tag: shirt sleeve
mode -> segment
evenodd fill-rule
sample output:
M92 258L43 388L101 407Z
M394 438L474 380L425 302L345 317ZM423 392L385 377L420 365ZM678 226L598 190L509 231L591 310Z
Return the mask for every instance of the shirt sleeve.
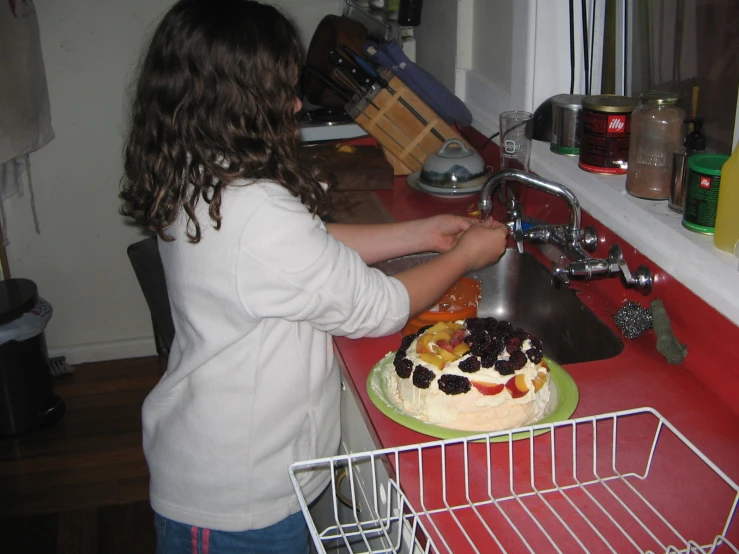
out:
M237 267L237 288L243 308L256 317L265 318L275 317L295 321L307 321L315 328L332 334L352 338L382 336L399 331L406 324L409 314L409 299L407 290L401 282L365 264L357 252L329 235L320 219L312 215L299 200L280 187L267 189L267 196L246 223L241 237Z

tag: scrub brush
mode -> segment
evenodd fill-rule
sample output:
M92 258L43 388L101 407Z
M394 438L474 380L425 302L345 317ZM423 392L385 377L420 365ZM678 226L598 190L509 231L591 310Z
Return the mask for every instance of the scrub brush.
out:
M630 339L634 339L640 336L651 328L653 323L652 313L648 309L641 307L637 302L629 301L620 308L614 316L615 322L626 338Z

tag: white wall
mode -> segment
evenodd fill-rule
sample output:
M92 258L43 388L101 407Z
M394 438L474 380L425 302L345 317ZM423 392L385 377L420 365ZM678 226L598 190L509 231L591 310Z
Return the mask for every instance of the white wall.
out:
M66 355L71 363L155 354L148 309L125 253L127 246L142 236L139 230L127 224L117 213L119 202L117 196L122 167L122 148L127 106L126 93L145 39L172 0L36 0L44 59L47 73L55 140L31 157L32 183L41 232L38 236L33 227L29 194L6 202L9 264L12 276L30 278L37 283L41 295L51 303L55 312L45 332L51 355ZM340 0L275 0L295 19L306 47L320 19L327 13L340 13Z
M457 2L448 0L426 0L423 5L422 18L422 25L415 28L414 33L416 44L416 63L428 71L450 90L455 90L457 59Z
M458 0L457 39L456 63L458 69L454 92L464 100L474 117L476 127L487 134L498 129L497 114L508 109L531 109L532 101L533 58L527 54L533 46L533 38L525 33L514 33L513 29L527 26L536 12L532 5L537 0Z

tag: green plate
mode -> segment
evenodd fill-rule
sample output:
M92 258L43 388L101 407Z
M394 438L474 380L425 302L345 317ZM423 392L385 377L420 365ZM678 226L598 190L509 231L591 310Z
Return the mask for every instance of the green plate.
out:
M410 429L434 438L445 439L451 439L483 434L485 432L456 430L423 422L394 404L386 388L386 381L384 377L384 372L395 371L392 363L395 353L391 352L376 364L370 372L367 382L367 390L370 398L375 406L385 415L394 421ZM579 394L577 386L573 379L560 365L545 357L550 373L551 383L556 387L556 405L553 411L547 416L529 425L536 425L563 421L569 418L575 412L579 399ZM530 436L526 431L512 434L512 440L518 440ZM490 438L491 442L501 442L509 440L509 434ZM537 435L547 430L536 431Z

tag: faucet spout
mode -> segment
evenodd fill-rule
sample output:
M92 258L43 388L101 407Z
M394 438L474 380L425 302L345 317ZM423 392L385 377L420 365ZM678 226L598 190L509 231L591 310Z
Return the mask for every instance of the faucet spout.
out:
M567 285L573 278L586 280L620 275L625 285L647 293L652 289L652 274L646 266L642 266L632 273L623 259L620 247L613 245L607 259L598 259L590 257L586 250L595 251L598 241L594 229L590 228L586 232L581 227L582 214L579 202L574 194L564 185L515 169L505 169L492 174L481 189L479 204L480 218L485 221L492 213L494 192L507 181L515 180L527 186L553 195L567 202L569 209L569 224L565 226L540 224L523 231L522 222L522 209L514 195L509 199L508 213L512 234L522 255L524 241L540 244L550 244L556 246L564 255L557 261L553 262L552 275Z
M532 188L546 192L565 200L569 207L569 232L576 237L582 233L581 226L581 210L579 202L575 195L566 187L558 183L515 169L505 169L492 174L483 187L480 194L479 207L481 219L487 219L493 212L493 194L502 183L511 180L517 180Z

